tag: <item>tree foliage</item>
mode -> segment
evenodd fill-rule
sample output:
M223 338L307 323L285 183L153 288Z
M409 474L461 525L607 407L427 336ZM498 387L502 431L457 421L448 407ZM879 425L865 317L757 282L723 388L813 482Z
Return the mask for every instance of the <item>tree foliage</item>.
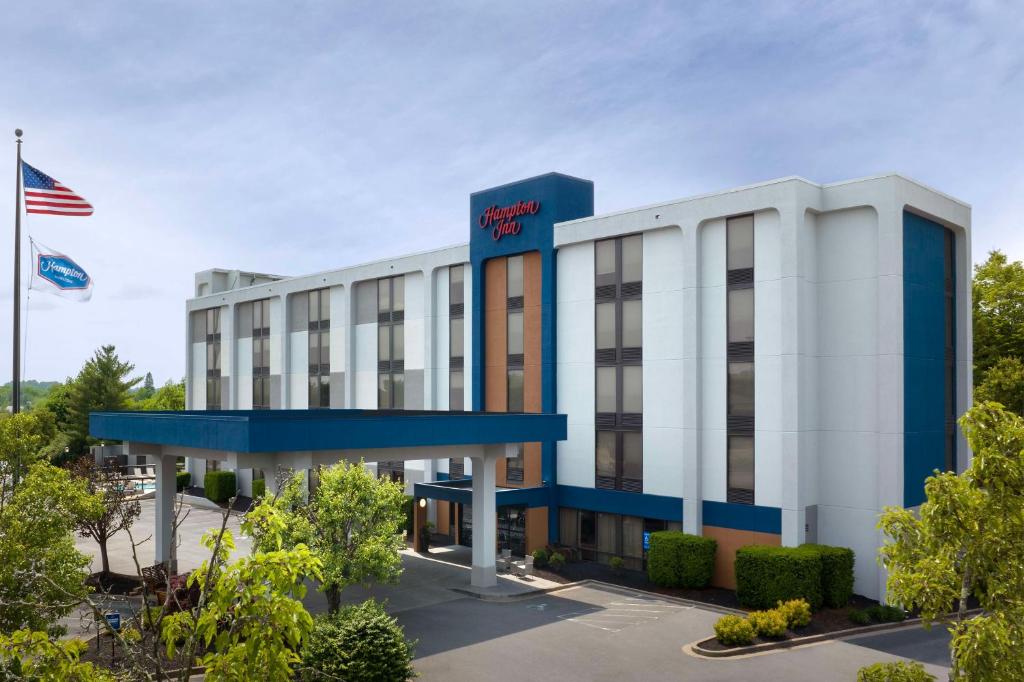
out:
M88 493L100 497L102 506L99 514L78 519L77 529L82 537L89 537L96 541L100 549L102 572L106 575L110 570L107 544L110 538L120 532L128 530L141 513L141 505L135 492L129 489L128 480L115 468L100 467L90 457L82 457L75 462L72 471L84 484Z
M46 460L56 454L58 432L53 416L49 412L36 411L0 416L0 475L0 487L16 486L24 474L33 463Z
M284 518L288 529L284 537L290 543L307 545L323 563L324 571L321 589L326 593L330 612L335 613L340 607L340 592L345 586L369 581L394 582L401 573L400 549L404 546L402 532L405 516L402 509L403 493L401 485L384 478L377 478L361 462L352 464L344 462L319 469L319 483L308 504L302 500L301 490L302 474L297 474L288 481L282 494L274 498L265 498L257 508L264 505L273 506ZM264 546L269 540L260 523L255 523L253 536L255 545Z
M90 559L76 550L72 534L78 519L98 516L102 507L99 496L90 495L82 482L74 479L67 471L38 461L28 469L27 474L16 488L3 488L0 494L0 632L11 632L18 629L45 630L73 609L86 595L84 580Z
M97 668L91 663L84 663L79 660L87 645L82 640L52 640L43 631L19 630L10 635L0 634L0 680L25 680L43 682L114 682L115 677L106 671Z
M127 409L131 403L131 390L142 380L137 377L133 379L128 377L134 370L134 365L120 360L113 345L104 345L94 353L93 357L87 361L72 384L69 409L69 433L72 451L79 454L92 440L89 435L89 413L96 411L114 411Z
M286 522L272 505L261 505L243 521L242 532L250 536L258 523L263 541L250 555L229 564L228 559L235 546L231 534L223 528L204 534L203 543L213 556L189 577L189 585L198 584L203 588L200 603L193 609L171 615L163 620L161 636L171 658L182 641L188 646L200 641L208 650L198 661L206 667L206 679L211 681L282 680L291 678L295 666L301 661L298 651L313 627L313 619L301 604L306 592L305 579L321 579L321 562L302 544L285 549L281 537Z
M147 398L138 402L137 409L152 411L179 411L185 409L185 387L184 380L176 382L169 381L154 392Z
M885 510L878 525L889 538L880 551L881 562L888 570L888 598L910 609L918 609L926 625L944 620L952 604L958 607L951 625L951 680L999 680L1024 679L1024 420L991 402L974 406L959 421L975 456L964 474L938 473L926 480L927 501L917 511L891 507ZM976 597L985 613L967 618L968 598Z
M988 370L985 375L985 379L978 385L975 391L975 400L997 402L1001 404L1007 409L1020 415L1024 415L1024 362L1014 357L1005 357L998 360ZM1020 331L1024 336L1024 328Z
M1005 254L997 250L991 252L985 262L975 266L972 298L973 302L973 328L975 379L976 386L984 382L988 372L1001 358L1008 357L1024 358L1024 281L1024 262L1010 261Z
M399 681L412 679L415 675L411 662L414 643L406 640L403 629L394 618L388 615L380 604L371 599L361 604L345 607L336 614L318 617L313 630L302 652L302 679L311 682L323 680L345 680L349 682L370 682L378 680Z

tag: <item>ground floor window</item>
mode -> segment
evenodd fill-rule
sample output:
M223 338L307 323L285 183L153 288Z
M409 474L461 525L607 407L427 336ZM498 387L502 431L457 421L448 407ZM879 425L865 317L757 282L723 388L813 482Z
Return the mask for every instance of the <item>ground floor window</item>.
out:
M608 563L614 557L621 557L626 568L641 570L645 567L647 540L651 532L669 529L681 529L681 523L662 520L568 508L559 508L560 527L560 544L578 549L582 559Z
M514 556L525 556L526 550L526 509L525 505L499 507L497 511L497 525L498 551L509 549ZM459 534L458 541L460 545L472 547L472 505L455 505L458 518Z
M404 461L382 461L378 463L377 472L379 478L388 478L392 481L404 484Z

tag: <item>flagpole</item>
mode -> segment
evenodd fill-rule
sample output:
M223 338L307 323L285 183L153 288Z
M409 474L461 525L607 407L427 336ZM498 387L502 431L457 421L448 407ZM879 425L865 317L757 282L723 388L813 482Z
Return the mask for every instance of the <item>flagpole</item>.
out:
M14 269L13 290L14 294L13 307L13 365L12 388L12 413L18 413L20 409L20 344L21 340L20 327L20 259L21 237L21 176L22 164L21 159L22 129L15 129L17 153L16 184L14 257Z

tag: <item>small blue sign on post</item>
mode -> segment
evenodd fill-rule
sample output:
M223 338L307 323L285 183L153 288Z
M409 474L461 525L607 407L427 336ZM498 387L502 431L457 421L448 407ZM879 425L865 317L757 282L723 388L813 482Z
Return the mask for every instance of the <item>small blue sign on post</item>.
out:
M649 551L650 544L650 540L651 532L649 531L643 531L643 551L645 552Z
M115 632L120 631L121 627L121 614L118 612L108 612L104 614L108 626Z

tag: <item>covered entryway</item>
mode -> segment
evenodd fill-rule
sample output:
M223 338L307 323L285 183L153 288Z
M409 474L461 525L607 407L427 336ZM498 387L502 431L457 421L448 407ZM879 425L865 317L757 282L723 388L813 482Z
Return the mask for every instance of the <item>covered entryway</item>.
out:
M546 414L364 410L259 410L243 411L119 412L91 414L89 431L94 438L125 441L129 454L150 456L156 459L155 559L158 564L173 559L171 538L174 508L176 457L189 457L221 461L234 470L249 468L264 470L269 489L273 488L277 469L310 469L343 461L389 462L426 459L471 458L474 475L459 501L471 504L477 521L473 533L471 585L481 589L496 585L495 557L497 545L497 496L495 470L497 459L518 454L518 443L559 441L566 438L566 415Z

